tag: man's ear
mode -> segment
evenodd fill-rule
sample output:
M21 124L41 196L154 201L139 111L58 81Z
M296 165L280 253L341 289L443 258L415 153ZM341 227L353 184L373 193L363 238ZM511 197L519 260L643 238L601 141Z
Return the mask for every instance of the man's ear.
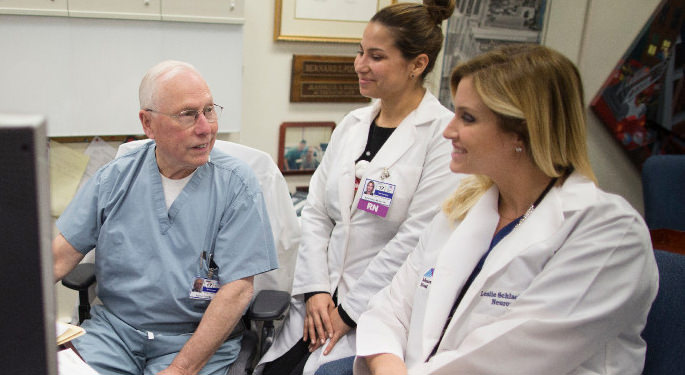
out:
M152 115L149 111L141 110L139 112L139 118L141 122L144 132L149 139L154 139L154 132L151 125L152 119Z

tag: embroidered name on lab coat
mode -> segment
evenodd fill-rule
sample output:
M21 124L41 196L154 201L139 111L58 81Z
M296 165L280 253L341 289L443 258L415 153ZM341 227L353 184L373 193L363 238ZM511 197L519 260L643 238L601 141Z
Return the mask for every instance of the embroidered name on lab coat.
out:
M490 298L490 303L493 305L508 307L513 301L517 299L518 294L509 293L509 292L485 291L481 291L479 297Z
M430 268L423 276L421 281L420 286L427 289L428 286L432 283L432 279L434 271L434 268Z

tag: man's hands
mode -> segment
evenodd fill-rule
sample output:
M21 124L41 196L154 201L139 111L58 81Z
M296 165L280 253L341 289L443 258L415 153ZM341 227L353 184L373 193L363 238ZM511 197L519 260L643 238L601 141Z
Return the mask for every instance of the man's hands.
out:
M309 351L312 352L316 350L324 344L327 338L331 340L324 351L324 355L328 355L340 338L344 336L351 329L341 318L329 293L318 293L308 299L306 305L306 314L304 323L303 340L309 342Z

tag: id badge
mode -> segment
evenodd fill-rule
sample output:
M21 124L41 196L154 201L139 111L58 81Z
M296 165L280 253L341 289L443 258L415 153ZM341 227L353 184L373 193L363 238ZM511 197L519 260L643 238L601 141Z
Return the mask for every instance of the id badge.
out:
M213 254L210 254L208 263L206 257L206 252L202 251L196 271L196 275L191 286L189 297L196 300L212 300L219 289L219 281L217 275L217 267L213 260Z
M360 186L363 190L363 192L358 204L357 208L364 211L384 218L387 214L393 198L396 186L392 184L376 180L369 179L365 179L364 184Z
M219 284L218 280L206 278L198 277L194 279L194 280L192 289L190 293L190 298L198 300L212 300L216 294L219 289Z

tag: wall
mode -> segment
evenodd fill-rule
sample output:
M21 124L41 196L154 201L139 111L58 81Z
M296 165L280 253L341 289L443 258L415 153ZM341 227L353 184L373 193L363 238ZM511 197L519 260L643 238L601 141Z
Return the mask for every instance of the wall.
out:
M0 92L0 112L18 111L33 111L48 116L48 136L101 135L120 135L141 131L137 119L139 105L136 94L141 77L149 67L162 60L171 59L186 61L196 66L210 84L216 101L239 120L232 126L231 122L220 122L220 129L226 132L239 130L242 105L241 75L242 57L242 26L237 24L222 24L66 17L0 15L0 51L11 51L11 56L0 60L0 80L4 88Z
M285 121L338 121L352 109L358 107L359 103L289 103L291 59L293 54L338 55L355 55L357 45L350 44L273 42L274 1L245 1L243 80L242 129L240 133L220 134L221 139L237 142L268 152L276 159L279 124ZM558 49L578 63L585 85L587 103L593 97L611 70L628 47L660 0L553 0L549 27L546 34L546 44ZM619 146L592 113L588 113L590 157L601 187L608 191L623 195L638 211L643 211L641 182L637 170L628 160ZM58 286L59 318L68 317L76 299L76 294ZM287 176L290 186L308 185L308 176Z
M579 62L579 68L584 79L586 102L590 102L615 66L641 30L643 26L661 0L590 0ZM601 187L606 190L623 196L639 211L643 214L642 188L639 171L627 158L623 149L602 124L593 114L589 112L588 139L590 158Z
M559 50L577 64L583 79L586 103L590 102L615 66L638 34L661 0L551 0L550 11L544 44ZM589 156L600 186L605 190L621 195L631 203L639 212L643 213L642 189L639 171L627 158L624 151L588 107L588 138Z
M244 33L243 120L241 134L232 134L227 139L235 141L266 151L276 158L279 124L284 121L338 121L351 109L359 104L309 103L289 103L289 93L291 60L293 54L354 55L358 46L349 44L282 42L273 42L273 28L274 6L272 1L246 1ZM561 51L577 63L585 84L586 102L590 101L658 4L660 0L551 0L545 44ZM590 158L601 188L622 195L639 211L643 213L642 190L638 169L627 159L622 149L592 113L588 110L588 141ZM287 176L291 189L296 185L308 185L308 176Z
M354 56L358 49L358 44L330 43L318 43L273 41L274 20L274 1L245 1L244 43L243 96L243 122L241 131L238 136L232 134L229 139L270 153L277 161L278 130L281 123L287 121L330 121L339 122L347 112L364 104L357 103L289 103L292 55L325 55ZM286 176L292 191L295 186L308 185L309 176Z
M286 121L338 121L353 108L360 107L359 103L289 103L292 54L309 55L341 55L354 56L358 46L351 44L284 42L273 42L274 16L274 1L246 1L245 8L243 86L243 125L237 141L248 146L257 148L269 153L277 160L278 134L279 125ZM309 176L289 176L288 180L291 185L308 185Z

